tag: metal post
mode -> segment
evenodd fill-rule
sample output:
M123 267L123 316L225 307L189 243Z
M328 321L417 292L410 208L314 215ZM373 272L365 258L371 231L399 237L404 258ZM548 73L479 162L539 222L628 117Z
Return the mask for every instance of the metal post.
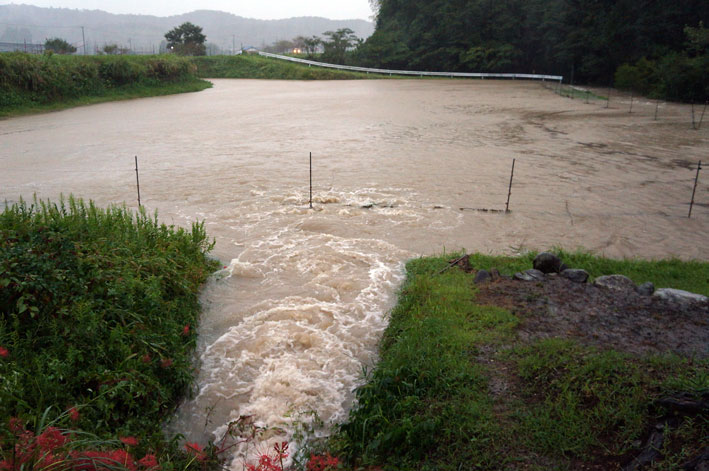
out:
M510 179L508 193L505 212L508 213L509 211L509 205L511 193L512 183L513 181L514 171L516 159L513 159L513 161Z
M309 205L310 209L313 209L312 200L312 152L310 152L310 161L309 165L310 169L310 192Z
M634 95L632 91L631 90L630 100L630 104L629 113L632 113L633 99Z
M701 127L702 122L704 117L707 106L708 101L705 101L705 103L699 122L697 126L697 130L699 130Z
M656 107L654 117L655 122L657 120L659 104L659 98L656 102Z
M694 99L691 104L692 125L692 129L696 129L695 120Z
M85 34L84 28L85 27L81 26L82 32L83 55L87 55L86 49Z
M138 163L137 156L135 156L135 165L136 177L137 189L138 201L139 207L141 206L140 189L139 180L139 176Z
M699 161L696 174L695 179L690 206L688 216L688 218L691 218L692 209L693 207L696 190L697 185L698 181L699 173L701 169L701 161Z

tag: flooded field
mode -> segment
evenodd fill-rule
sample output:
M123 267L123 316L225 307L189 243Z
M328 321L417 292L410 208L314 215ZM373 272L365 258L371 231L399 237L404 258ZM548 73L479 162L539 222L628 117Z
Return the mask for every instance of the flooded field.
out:
M697 161L709 159L709 123L693 131L690 107L661 103L655 120L655 102L640 100L629 114L628 100L614 96L610 106L559 97L541 83L461 80L320 82L214 80L215 88L200 93L106 104L0 121L0 199L54 198L72 193L104 205L121 202L137 208L134 156L138 156L142 204L168 224L183 225L204 219L225 269L206 287L199 347L200 371L195 399L183 405L172 427L197 441L220 437L229 421L250 414L262 425L281 428L274 441L292 433L292 421L313 410L327 423L344 419L363 368L371 366L407 259L420 255L461 250L511 254L525 249L582 248L613 257L671 257L709 259L709 172L701 173L691 220L687 218ZM504 210L513 158L516 162L509 214L479 210ZM308 208L309 152L313 154L313 209Z

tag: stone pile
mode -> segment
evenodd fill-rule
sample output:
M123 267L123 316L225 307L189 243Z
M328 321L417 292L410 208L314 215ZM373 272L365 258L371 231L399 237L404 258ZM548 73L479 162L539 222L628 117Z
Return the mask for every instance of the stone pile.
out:
M619 292L633 292L645 296L652 296L676 304L709 303L709 297L677 289L666 288L656 289L650 281L637 286L630 278L623 275L613 274L598 277L593 281L593 285L601 289L613 290ZM543 252L536 256L533 262L533 268L515 274L511 279L528 282L543 282L555 277L560 277L576 283L587 283L589 279L589 273L582 269L577 269L566 266L560 258L553 253ZM502 277L496 269L488 271L480 270L476 273L474 281L478 284L493 280Z

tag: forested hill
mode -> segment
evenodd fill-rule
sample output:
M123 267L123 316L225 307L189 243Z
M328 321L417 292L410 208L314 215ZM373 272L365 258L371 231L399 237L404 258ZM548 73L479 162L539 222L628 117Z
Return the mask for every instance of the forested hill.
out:
M702 25L709 25L709 0L372 0L378 10L375 32L357 52L358 62L366 65L424 70L499 72L530 72L559 74L575 81L608 85L622 64L651 70L625 70L625 74L658 75L650 81L670 80L672 74L687 74L689 68L704 78L694 77L691 91L673 93L687 99L692 95L708 94L706 77L709 66L707 29ZM675 84L665 83L664 88L686 88L689 84L679 83ZM629 77L636 81L643 77Z

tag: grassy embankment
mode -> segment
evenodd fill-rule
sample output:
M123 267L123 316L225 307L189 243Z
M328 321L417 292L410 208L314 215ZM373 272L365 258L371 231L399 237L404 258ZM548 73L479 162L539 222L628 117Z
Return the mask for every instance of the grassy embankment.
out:
M224 56L196 57L191 60L197 67L197 75L206 78L238 78L292 80L346 80L372 78L383 78L378 76L327 68L316 67L270 58L253 55L242 54L237 56Z
M152 464L159 463L162 470L202 468L201 453L190 454L179 449L177 441L165 439L161 426L193 382L192 356L196 340L195 326L199 315L198 290L217 263L205 257L211 246L202 224L194 224L190 231L165 226L144 213L134 214L123 208L100 209L71 199L58 205L43 202L30 205L23 203L7 207L0 216L0 456L0 470L43 469L58 471L102 469L135 469L156 471Z
M470 275L456 268L441 273L450 257L415 259L407 265L408 276L382 341L379 362L357 394L358 403L333 441L333 450L348 460L353 469L419 470L522 469L585 469L583 464L593 463L596 469L616 469L617 464L638 455L641 445L663 412L652 406L653 401L670 391L709 392L709 361L667 355L639 357L612 351L600 351L565 338L523 342L515 334L521 319L503 308L475 305L476 288ZM709 263L670 261L615 261L582 254L563 254L566 264L586 269L593 276L615 273L627 274L637 282L652 281L658 286L675 287L709 295ZM661 451L665 458L654 469L676 469L701 449L709 435L709 421L705 415L686 420L666 432ZM495 267L508 274L531 267L533 254L518 258L471 256L471 264L478 269Z
M56 110L77 106L110 101L197 91L209 88L211 84L194 76L196 69L189 59L166 55L158 56L88 56L34 55L22 53L0 53L0 117Z

